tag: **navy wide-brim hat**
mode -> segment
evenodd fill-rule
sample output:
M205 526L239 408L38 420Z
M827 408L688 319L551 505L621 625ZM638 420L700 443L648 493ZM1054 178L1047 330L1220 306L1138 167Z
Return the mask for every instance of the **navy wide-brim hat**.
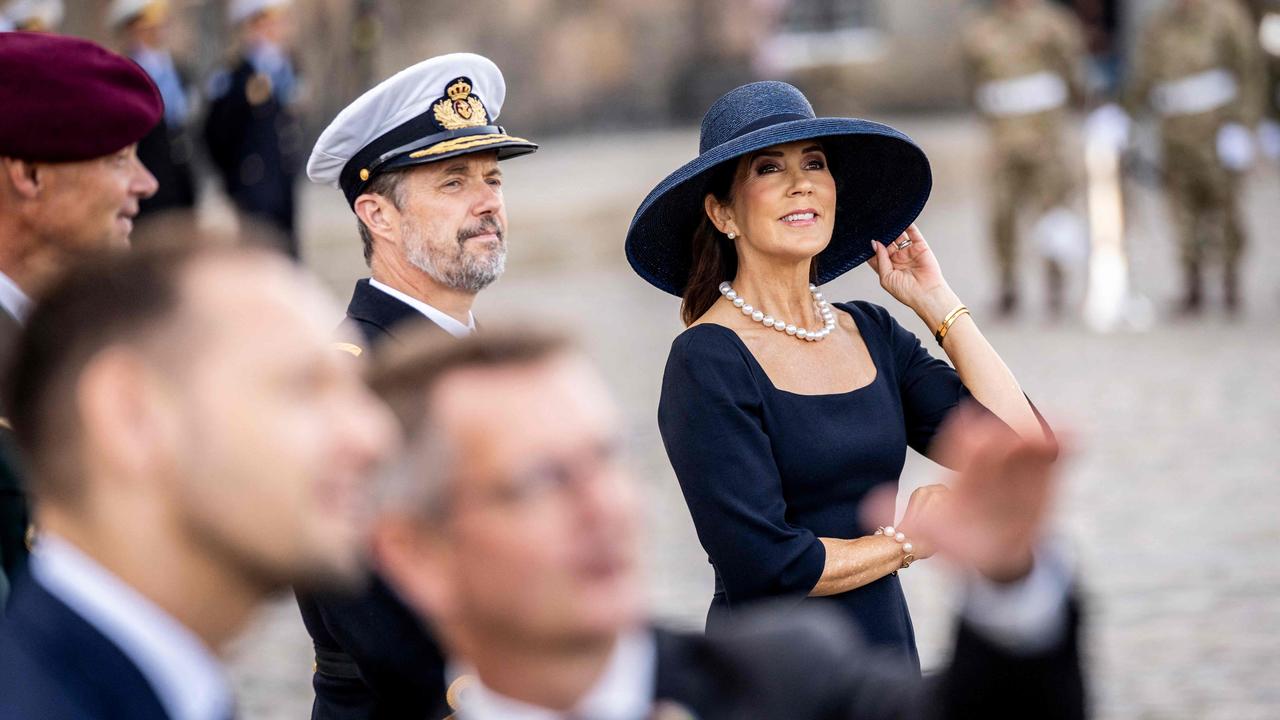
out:
M633 269L645 280L664 291L681 297L692 267L692 236L705 215L704 200L712 171L723 164L767 147L808 139L820 139L837 184L837 210L831 243L817 258L818 284L830 281L866 261L873 253L870 241L892 242L918 217L930 194L932 178L929 162L923 151L906 135L887 125L853 118L818 118L802 92L785 82L751 82L724 95L711 106L701 122L700 155L665 178L648 195L634 215L626 240L626 255Z

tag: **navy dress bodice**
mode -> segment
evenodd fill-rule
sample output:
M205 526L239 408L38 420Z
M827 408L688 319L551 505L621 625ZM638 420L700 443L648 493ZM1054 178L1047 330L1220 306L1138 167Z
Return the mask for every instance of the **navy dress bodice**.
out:
M890 575L851 591L824 598L806 598L823 573L826 552L819 537L853 539L873 532L861 516L860 506L872 490L887 485L896 489L909 447L924 454L946 416L968 395L952 366L929 355L914 335L900 326L883 308L863 301L834 306L852 316L875 364L876 376L867 386L842 394L802 395L777 389L737 334L723 325L695 325L675 339L665 372L659 412L661 434L701 542L715 570L715 590L707 620L709 632L730 613L758 600L787 598L834 604L849 615L870 643L919 667L912 623L898 576Z

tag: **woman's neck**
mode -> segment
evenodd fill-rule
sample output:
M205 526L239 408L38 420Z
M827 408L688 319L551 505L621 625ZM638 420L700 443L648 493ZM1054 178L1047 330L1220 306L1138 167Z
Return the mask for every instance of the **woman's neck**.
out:
M819 328L822 324L810 290L810 260L798 264L780 265L741 264L736 276L731 282L737 294L757 309L788 323L808 328Z

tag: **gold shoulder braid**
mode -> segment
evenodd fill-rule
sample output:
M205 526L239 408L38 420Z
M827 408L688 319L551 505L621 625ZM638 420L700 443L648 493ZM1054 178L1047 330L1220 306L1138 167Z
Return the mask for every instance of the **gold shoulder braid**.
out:
M335 342L333 345L334 349L347 353L355 357L361 357L364 351L361 347L352 343L344 342Z

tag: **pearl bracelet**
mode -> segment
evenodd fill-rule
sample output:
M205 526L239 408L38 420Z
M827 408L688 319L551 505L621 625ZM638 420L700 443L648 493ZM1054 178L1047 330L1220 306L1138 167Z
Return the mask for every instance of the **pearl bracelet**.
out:
M913 553L914 547L907 539L904 533L897 530L892 526L884 526L877 529L873 535L884 535L894 540L900 544L903 554L902 563L899 569L907 569L915 559Z

